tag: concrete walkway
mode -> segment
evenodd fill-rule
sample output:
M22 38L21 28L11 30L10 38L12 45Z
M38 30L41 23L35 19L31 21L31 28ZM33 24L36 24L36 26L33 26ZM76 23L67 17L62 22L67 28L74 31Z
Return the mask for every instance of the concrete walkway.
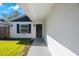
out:
M45 39L35 39L27 55L28 56L51 56L51 54L44 40Z

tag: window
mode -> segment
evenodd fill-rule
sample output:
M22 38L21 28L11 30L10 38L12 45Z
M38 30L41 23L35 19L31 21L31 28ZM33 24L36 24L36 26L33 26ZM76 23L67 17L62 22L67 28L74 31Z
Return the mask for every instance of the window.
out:
M19 28L20 33L29 33L29 25L20 25L20 30Z
M31 24L20 24L22 25L17 24L17 33L31 33Z

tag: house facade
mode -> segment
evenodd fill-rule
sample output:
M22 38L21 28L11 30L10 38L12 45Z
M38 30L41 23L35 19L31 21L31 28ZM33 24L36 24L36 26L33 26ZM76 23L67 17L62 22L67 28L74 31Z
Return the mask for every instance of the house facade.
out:
M31 21L29 17L25 16L22 16L22 17L15 19L10 22L10 38L38 38L36 37L40 38L43 38L43 21Z

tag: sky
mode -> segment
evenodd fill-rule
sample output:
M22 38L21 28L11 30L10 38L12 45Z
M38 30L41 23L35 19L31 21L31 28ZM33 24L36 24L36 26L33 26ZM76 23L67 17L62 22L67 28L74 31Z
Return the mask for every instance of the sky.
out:
M0 3L0 18L3 18L2 13L5 13L9 15L11 14L16 10L20 13L19 16L25 15L23 9L20 7L15 3Z

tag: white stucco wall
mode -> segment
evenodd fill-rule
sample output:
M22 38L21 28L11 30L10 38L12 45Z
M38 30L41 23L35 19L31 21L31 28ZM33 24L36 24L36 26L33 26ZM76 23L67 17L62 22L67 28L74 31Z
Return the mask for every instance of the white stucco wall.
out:
M35 37L35 34L34 31L35 33L34 29L35 29L32 24L31 22L26 22L28 23L24 22L12 22L10 23L14 26L10 27L10 37L13 38L28 38ZM32 27L31 32L31 33L24 34L20 33L17 33L17 24L31 24L31 29Z
M34 26L34 24L36 25L36 24L43 24L43 21L33 21L33 22L11 22L10 25L12 24L13 25L12 27L10 26L10 36L11 38L36 38L36 26ZM31 24L31 33L26 33L27 34L17 33L17 24ZM42 33L44 35L44 34ZM44 31L43 31L44 32Z
M42 24L42 38L44 38L44 20L36 20L32 22L34 23L32 24ZM35 32L36 34L36 30L35 28Z
M74 56L79 55L79 5L77 4L55 4L53 8L52 7L52 11L45 21L45 39L50 50L53 56Z

